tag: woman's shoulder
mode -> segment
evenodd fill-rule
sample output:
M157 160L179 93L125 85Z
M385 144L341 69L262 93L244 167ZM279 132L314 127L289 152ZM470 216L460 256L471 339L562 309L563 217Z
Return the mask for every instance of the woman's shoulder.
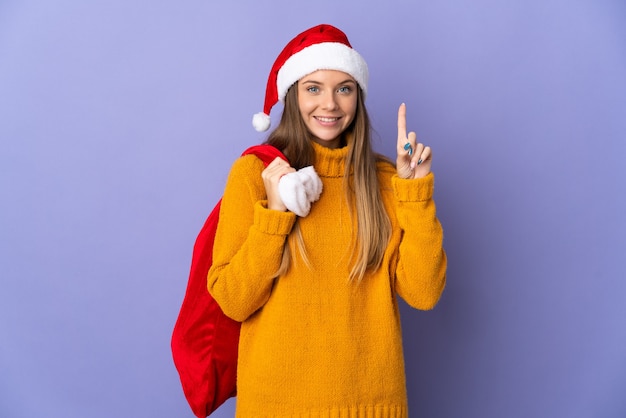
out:
M377 154L376 167L379 174L385 177L389 177L393 176L396 172L396 168L394 163L387 157L381 154Z
M252 154L248 154L239 157L234 161L231 167L231 173L235 172L240 174L251 173L260 173L265 168L264 164L261 159L256 156Z
M232 164L228 175L227 188L234 188L242 192L246 189L264 190L261 174L265 167L264 162L254 155L248 154L237 158Z
M395 166L391 160L386 157L381 155L377 157L376 167L379 181L380 189L383 194L390 193L392 190L392 177L396 174L396 170Z

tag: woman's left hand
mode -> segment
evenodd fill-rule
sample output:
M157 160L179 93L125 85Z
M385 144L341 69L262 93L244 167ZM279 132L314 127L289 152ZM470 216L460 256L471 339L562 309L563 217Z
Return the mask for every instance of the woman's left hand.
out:
M423 177L429 174L431 170L432 160L432 153L431 148L421 143L417 143L416 132L406 132L406 106L404 103L400 105L398 112L398 126L397 157L396 166L398 176L405 179L414 179Z

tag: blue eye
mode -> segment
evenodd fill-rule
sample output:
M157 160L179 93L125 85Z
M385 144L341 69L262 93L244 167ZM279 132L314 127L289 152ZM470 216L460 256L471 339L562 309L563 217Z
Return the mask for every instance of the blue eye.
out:
M312 93L316 93L319 92L319 88L316 86L311 86L307 88L307 91Z
M344 87L340 87L338 90L339 93L344 93L346 94L351 92L352 91L351 87L347 86L342 86Z

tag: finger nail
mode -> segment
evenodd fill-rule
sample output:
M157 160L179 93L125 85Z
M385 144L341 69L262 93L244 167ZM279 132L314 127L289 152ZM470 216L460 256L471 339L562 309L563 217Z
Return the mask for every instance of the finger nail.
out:
M417 163L417 165L421 165L422 161L423 163L422 159L419 159Z
M407 150L410 157L412 155L413 151L411 144L408 141L404 146L404 150Z

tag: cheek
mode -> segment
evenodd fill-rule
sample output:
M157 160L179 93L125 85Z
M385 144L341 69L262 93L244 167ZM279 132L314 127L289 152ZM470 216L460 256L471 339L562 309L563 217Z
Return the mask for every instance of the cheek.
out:
M309 113L313 107L310 100L304 100L299 98L298 103L299 110L301 115L304 117Z
M346 114L349 115L350 120L354 120L356 113L357 104L356 100L352 100L346 104L345 111Z

